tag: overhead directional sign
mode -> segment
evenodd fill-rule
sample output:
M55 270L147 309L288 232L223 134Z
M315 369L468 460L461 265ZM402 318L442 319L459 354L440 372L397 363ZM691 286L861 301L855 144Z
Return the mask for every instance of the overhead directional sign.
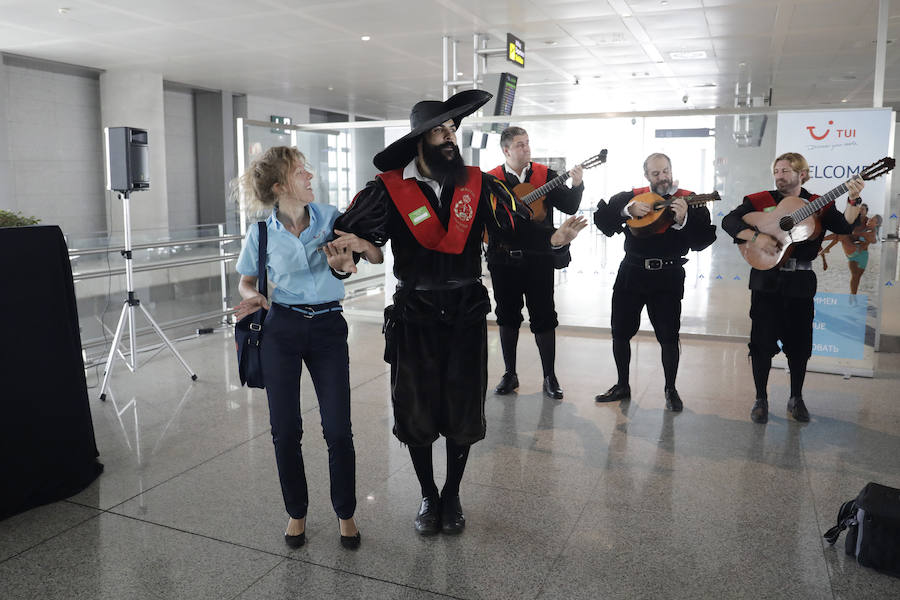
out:
M525 45L524 41L518 38L511 33L507 33L507 60L519 66L524 68L525 64Z

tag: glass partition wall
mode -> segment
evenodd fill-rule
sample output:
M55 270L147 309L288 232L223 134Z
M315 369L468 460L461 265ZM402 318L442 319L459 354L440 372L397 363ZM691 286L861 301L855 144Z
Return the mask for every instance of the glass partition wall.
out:
M528 130L533 160L568 169L606 148L607 162L584 173L585 191L579 211L591 224L573 243L571 265L557 272L555 297L561 327L609 330L612 288L623 253L623 235L607 238L593 225L592 216L598 202L624 190L647 185L641 166L649 153L663 152L672 158L673 175L681 187L699 193L719 192L721 200L708 205L719 235L713 246L689 256L682 317L682 333L747 340L750 332L748 279L750 269L729 236L720 228L722 217L741 202L745 194L774 188L771 166L775 157L776 113L748 114L625 115L606 118L523 118L515 123ZM377 173L371 161L375 153L409 129L403 121L286 126L282 133L272 130L270 123L238 120L240 165L245 165L263 149L276 144L294 144L307 156L316 175L316 198L344 209L358 190ZM862 353L849 358L815 350L810 369L849 375L872 376L875 339L880 320L879 301L886 276L881 271L881 241L869 247L869 261L853 303L862 303L865 323L858 333ZM394 281L383 265L361 265L361 275L348 280L347 311L366 317L379 319L385 302L384 287L387 279L388 303ZM488 170L504 162L498 134L491 131L495 118L468 118L463 124L458 141L473 139L473 145L460 146L467 163ZM849 295L850 268L840 245L827 255L828 269L821 258L814 263L820 294ZM816 328L850 327L836 314L825 323L820 322L817 311ZM645 315L640 330L653 331ZM484 267L485 282L490 290L490 276ZM896 244L887 244L896 254Z

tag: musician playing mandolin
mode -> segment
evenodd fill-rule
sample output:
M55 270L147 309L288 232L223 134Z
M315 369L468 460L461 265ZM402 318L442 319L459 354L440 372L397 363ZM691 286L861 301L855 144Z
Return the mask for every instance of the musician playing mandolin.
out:
M630 400L629 367L631 353L630 340L639 330L641 312L645 305L661 350L665 381L664 392L667 409L679 413L684 407L675 385L680 354L679 337L681 317L681 302L684 289L686 254L691 250L700 251L712 244L717 236L708 209L700 203L689 207L687 200L693 193L678 188L673 179L671 161L665 154L653 153L644 162L644 175L650 187L621 192L612 197L606 207L601 202L594 220L603 232L610 237L620 230L625 234L625 256L621 263L613 289L611 323L613 354L618 376L617 383L606 392L595 397L596 402ZM671 211L671 224L650 235L637 234L623 223L649 215L657 201L667 206L660 211ZM651 204L640 201L649 196L648 191L660 197Z
M571 188L561 185L548 192L543 202L546 215L521 225L515 247L493 237L489 240L487 258L496 304L495 312L499 329L505 372L495 390L496 394L510 394L519 387L516 365L516 351L522 317L523 299L527 304L531 330L535 337L542 365L543 377L543 393L550 398L563 399L563 392L555 375L555 329L558 324L553 295L554 281L554 266L568 261L568 244L558 247L548 247L546 231L553 229L553 207L572 215L578 210L584 189L582 166L571 169ZM557 173L544 165L532 162L528 134L523 128L512 126L502 131L500 143L507 162L488 172L504 181L515 193L523 183L538 188L557 178ZM570 217L560 226L560 232L571 232L565 237L571 241L587 223L582 217Z
M839 234L849 234L859 211L860 194L865 182L855 177L847 182L848 204L842 216L832 201L812 216L821 223L821 230L810 238L791 245L790 257L766 271L752 267L749 282L751 293L751 336L749 346L752 371L757 397L751 411L751 421L765 424L768 419L767 383L773 356L779 352L779 339L786 355L790 372L790 396L786 410L799 422L809 422L809 413L802 396L802 391L807 365L812 349L812 328L817 281L811 262L819 252L826 229ZM722 219L722 228L739 244L756 244L764 255L776 255L783 250L783 243L774 237L751 227L743 218L753 213L773 211L782 201L797 202L796 197L808 202L819 198L801 186L810 179L808 162L801 154L790 152L779 156L772 165L776 190L761 192L744 197L743 202Z

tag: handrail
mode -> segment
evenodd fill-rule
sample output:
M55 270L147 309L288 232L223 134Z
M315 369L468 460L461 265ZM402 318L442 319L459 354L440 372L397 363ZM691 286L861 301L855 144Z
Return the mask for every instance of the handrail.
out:
M239 257L239 253L226 254L194 259L187 259L176 261L163 261L156 263L146 265L134 266L132 272L140 272L149 271L200 264L220 262L225 262ZM91 279L124 274L125 268L120 268L98 271L93 271L81 273L73 273L73 281L76 282Z
M243 240L243 237L237 234L230 234L221 236L200 238L163 242L159 242L144 244L132 244L132 250L140 250L194 244L214 242L226 242L239 240ZM105 248L83 249L85 250L71 249L68 251L69 257L121 252L125 247L111 246Z

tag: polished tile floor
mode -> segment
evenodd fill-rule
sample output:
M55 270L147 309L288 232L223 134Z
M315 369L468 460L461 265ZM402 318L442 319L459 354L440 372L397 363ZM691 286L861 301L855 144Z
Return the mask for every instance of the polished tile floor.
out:
M821 534L833 524L839 506L872 480L900 488L900 409L896 355L886 357L878 378L862 379L810 373L805 394L813 418L805 426L786 419L787 374L776 370L771 377L772 418L766 427L749 422L752 387L744 343L685 338L679 387L686 409L676 416L664 410L658 345L652 337L640 335L633 344L632 402L597 406L592 398L615 381L608 334L560 330L557 372L567 396L559 402L541 396L539 362L530 333L522 332L519 395L487 398L488 438L473 447L461 494L469 525L460 537L419 538L411 527L420 494L406 451L392 436L388 376L381 358L380 325L351 317L351 370L362 548L355 553L339 547L337 523L328 499L327 459L311 382L303 376L304 447L311 493L306 547L290 551L280 538L286 521L275 468L264 392L238 386L232 340L226 331L179 343L179 348L200 377L193 384L166 351L150 358L134 375L119 367L106 403L90 399L104 474L85 491L69 499L0 521L0 598L98 598L567 598L899 598L900 580L863 569L843 553L843 537L836 548L824 545ZM489 329L491 384L502 372L496 328ZM443 442L434 453L440 484L443 478ZM98 384L92 369L88 384Z

